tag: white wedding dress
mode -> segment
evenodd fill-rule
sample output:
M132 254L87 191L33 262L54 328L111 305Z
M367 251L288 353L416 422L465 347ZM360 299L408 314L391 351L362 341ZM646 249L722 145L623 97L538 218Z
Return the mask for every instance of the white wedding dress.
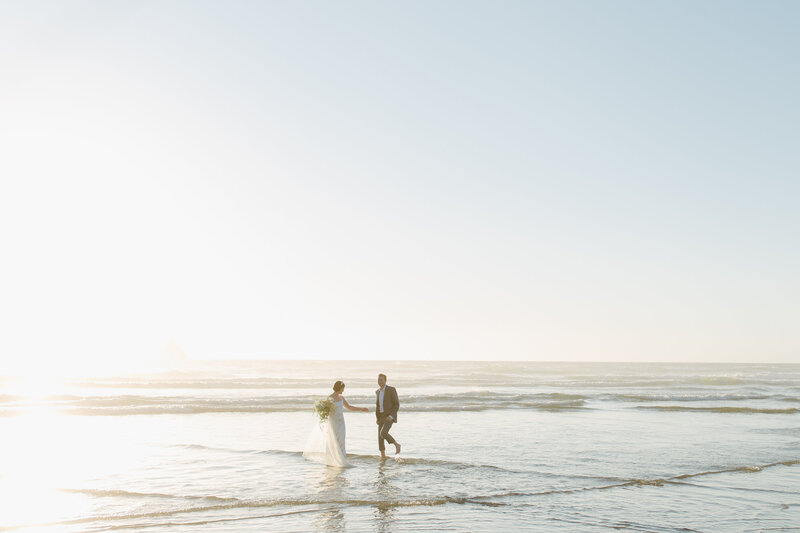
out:
M347 461L345 443L346 429L343 411L343 400L334 401L334 406L327 420L321 423L317 421L312 428L304 448L303 457L326 465L340 467L349 467L354 466Z

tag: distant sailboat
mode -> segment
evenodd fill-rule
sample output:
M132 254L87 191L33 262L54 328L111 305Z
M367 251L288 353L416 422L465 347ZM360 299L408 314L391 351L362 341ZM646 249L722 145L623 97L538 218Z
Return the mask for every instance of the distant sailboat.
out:
M193 362L185 352L178 345L172 338L164 347L161 351L156 363L157 366L164 370L181 370L191 367Z

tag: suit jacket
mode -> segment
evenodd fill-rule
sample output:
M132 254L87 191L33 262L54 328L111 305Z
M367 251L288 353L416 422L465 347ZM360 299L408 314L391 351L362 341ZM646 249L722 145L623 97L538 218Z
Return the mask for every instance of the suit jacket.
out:
M397 423L397 412L399 408L399 399L395 388L385 384L383 405L384 409L383 411L385 415L391 415L394 422ZM379 424L381 420L380 411L380 388L376 392L376 417Z

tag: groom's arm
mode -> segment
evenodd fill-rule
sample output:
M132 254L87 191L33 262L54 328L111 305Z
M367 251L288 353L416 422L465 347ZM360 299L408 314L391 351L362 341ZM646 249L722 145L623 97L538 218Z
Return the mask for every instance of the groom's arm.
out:
M397 412L399 409L400 404L396 389L394 387L392 390L392 394L394 402L394 408L392 414L392 418L395 422L397 418Z

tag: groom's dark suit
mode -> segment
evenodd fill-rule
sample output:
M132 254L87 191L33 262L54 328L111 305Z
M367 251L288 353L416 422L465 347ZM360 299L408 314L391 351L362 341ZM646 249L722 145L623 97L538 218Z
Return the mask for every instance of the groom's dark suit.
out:
M385 447L384 440L391 444L395 444L395 439L388 433L393 423L397 423L397 412L399 408L399 399L395 388L385 384L383 398L383 410L381 410L381 404L380 397L381 389L376 390L376 415L378 427L378 436L379 450L384 451Z

